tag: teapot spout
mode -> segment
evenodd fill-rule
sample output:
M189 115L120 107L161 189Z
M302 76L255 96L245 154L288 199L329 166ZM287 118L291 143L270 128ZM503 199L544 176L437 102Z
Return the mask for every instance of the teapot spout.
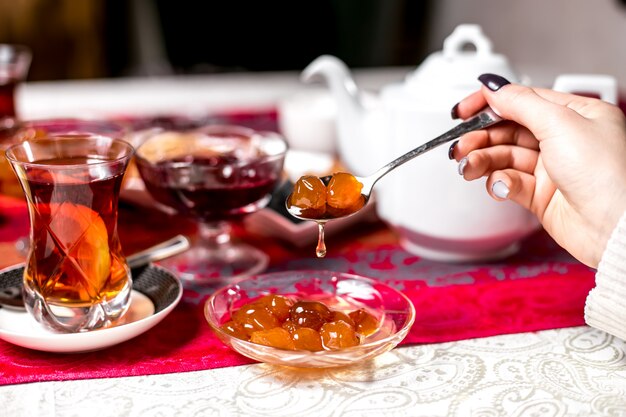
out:
M336 57L329 55L322 55L314 60L305 68L301 74L301 80L306 83L310 83L316 81L325 80L330 88L331 93L335 99L339 108L354 114L359 114L364 110L364 106L362 102L361 94L351 75L349 70L345 63Z
M379 99L358 89L345 63L334 56L323 55L311 62L303 71L301 75L302 82L310 82L316 80L325 80L337 105L336 124L338 153L345 166L354 174L364 176L372 172L385 162L386 158L382 152L376 152L377 144L384 135L386 123L385 116Z

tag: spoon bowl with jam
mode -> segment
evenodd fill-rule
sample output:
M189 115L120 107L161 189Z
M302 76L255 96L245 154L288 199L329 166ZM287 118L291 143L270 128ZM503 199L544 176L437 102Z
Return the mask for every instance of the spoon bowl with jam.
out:
M364 185L364 179L345 172L337 172L332 175L323 177L310 176L303 176L295 183L293 191L286 202L287 209L292 216L305 220L326 221L337 218L349 216L357 212L369 201L371 189L369 191Z
M316 252L317 257L323 257L327 254L324 239L324 226L327 221L353 215L363 208L370 198L373 182L368 182L366 178L360 178L345 172L337 172L330 176L320 177L310 175L301 177L294 185L294 189L286 201L286 208L291 215L302 220L312 220L318 224L319 234Z

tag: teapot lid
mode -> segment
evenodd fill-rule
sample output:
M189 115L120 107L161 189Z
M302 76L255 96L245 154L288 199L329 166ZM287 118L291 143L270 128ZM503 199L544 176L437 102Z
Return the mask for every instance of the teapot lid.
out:
M452 34L445 39L443 49L428 56L420 66L406 77L404 88L411 94L423 96L424 90L431 90L436 88L441 94L448 90L457 90L466 95L468 90L472 91L479 88L478 76L484 73L496 73L514 82L518 80L504 55L493 53L491 41L484 35L480 26L473 24L463 24L456 27ZM475 50L466 50L465 46L473 46Z

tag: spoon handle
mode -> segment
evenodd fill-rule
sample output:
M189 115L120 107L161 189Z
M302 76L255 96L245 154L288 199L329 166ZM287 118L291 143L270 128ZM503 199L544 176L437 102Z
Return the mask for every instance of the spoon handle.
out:
M127 257L127 263L131 269L145 265L151 262L155 262L175 255L187 250L190 246L189 240L183 235L178 235L170 239L161 243L139 252L132 254Z
M487 107L471 118L459 124L448 131L401 156L384 166L372 175L374 183L390 171L412 159L441 145L472 131L483 129L504 120L499 116L490 108Z

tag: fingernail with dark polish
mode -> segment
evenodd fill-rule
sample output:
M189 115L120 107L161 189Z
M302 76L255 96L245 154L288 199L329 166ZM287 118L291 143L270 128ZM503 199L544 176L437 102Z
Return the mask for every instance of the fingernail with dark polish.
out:
M448 152L448 156L450 160L453 160L454 158L454 149L456 145L457 145L459 141L457 140L450 145Z
M459 118L458 111L459 103L456 103L451 110L450 114L452 119L455 120Z
M486 73L488 74L483 74L478 77L478 80L488 88L493 91L498 91L502 87L511 83L506 79L496 74L492 74Z

